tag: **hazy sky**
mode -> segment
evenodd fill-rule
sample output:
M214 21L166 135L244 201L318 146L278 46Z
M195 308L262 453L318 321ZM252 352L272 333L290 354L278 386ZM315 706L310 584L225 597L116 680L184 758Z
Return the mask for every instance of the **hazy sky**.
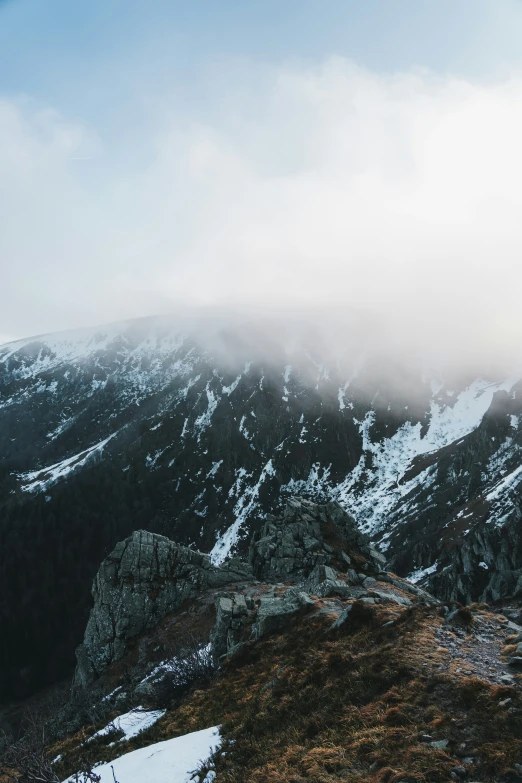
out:
M518 341L522 250L522 3L518 0L187 0L88 0L0 0L0 340L175 309L177 305L284 306L332 305L374 312L384 330L415 331L425 339L474 332L476 342L495 346Z

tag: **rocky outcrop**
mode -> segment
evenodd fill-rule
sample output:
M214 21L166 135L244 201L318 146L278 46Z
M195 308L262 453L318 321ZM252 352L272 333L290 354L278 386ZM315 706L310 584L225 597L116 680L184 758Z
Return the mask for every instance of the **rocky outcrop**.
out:
M362 574L357 575L357 585L352 585L346 574L339 574L330 567L317 566L314 573L315 582L310 578L301 584L291 586L258 584L257 589L249 586L246 593L235 592L225 597L218 598L216 605L216 623L211 635L212 655L217 666L223 659L233 657L248 644L275 633L287 630L291 621L309 612L329 615L335 618L330 630L337 630L350 624L353 618L352 611L354 603L359 607L366 605L384 605L393 612L401 612L417 604L436 605L439 601L425 591L389 574L381 573L376 578Z
M127 648L128 640L154 627L165 615L180 608L185 601L201 591L234 583L252 580L252 572L248 564L238 560L231 560L219 567L213 565L207 555L175 543L163 536L143 531L137 531L124 541L117 544L113 551L103 562L94 581L92 591L94 603L87 626L83 643L77 649L76 685L85 685L98 675L113 661L120 659Z
M443 600L455 600L464 603L496 601L504 597L522 594L522 569L517 567L522 555L522 521L515 525L500 527L494 526L486 522L480 522L457 538L439 560L439 570L425 579L424 585Z
M306 612L314 603L313 599L305 592L294 589L290 589L281 596L270 595L261 597L257 611L256 620L252 629L254 639L257 639L284 628L290 618L304 611Z
M239 651L248 639L255 640L285 628L292 617L305 612L316 604L308 593L295 588L289 588L277 596L273 591L255 597L237 592L227 597L220 596L216 603L216 622L210 638L213 657L217 665L222 657L230 657Z
M130 639L151 629L166 615L181 608L186 601L205 591L216 591L216 620L211 635L212 655L215 663L238 652L245 644L286 628L292 618L312 610L331 612L333 607L348 614L351 602L384 603L407 609L415 602L434 603L435 599L425 591L383 570L384 559L358 530L354 519L336 503L316 504L300 498L290 498L280 517L271 516L252 540L248 562L229 560L219 567L212 564L207 555L177 544L162 536L140 531L119 544L102 564L93 585L94 604L82 644L77 650L76 685L85 685L124 655Z
M254 600L240 593L236 593L231 596L221 596L216 603L216 622L210 638L213 657L216 665L222 656L231 654L240 646L242 634L246 623L252 616L254 608Z
M316 504L296 496L288 501L280 517L270 516L259 533L253 536L249 556L254 575L265 584L253 589L249 587L246 594L238 592L218 599L216 606L216 624L211 635L211 645L216 663L239 652L246 643L285 629L293 618L309 611L341 613L332 627L337 628L347 623L354 601L371 604L385 603L405 610L417 603L433 605L440 602L425 590L383 570L385 558L370 546L368 538L360 533L353 518L336 503ZM335 600L322 603L326 597ZM267 583L273 583L266 593Z
M333 567L343 571L355 567L365 570L382 570L385 564L385 558L370 546L369 539L360 532L354 519L336 501L321 505L299 498L291 498L287 503L281 517L269 515L263 528L253 536L249 556L256 578L269 580L306 578L318 567Z

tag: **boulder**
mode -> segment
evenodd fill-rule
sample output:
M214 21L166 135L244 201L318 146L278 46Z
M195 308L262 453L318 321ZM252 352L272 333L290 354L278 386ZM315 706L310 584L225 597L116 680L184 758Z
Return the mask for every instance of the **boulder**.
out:
M402 596L395 592L372 588L367 590L368 597L378 598L384 601L389 601L408 608L413 606L413 602L405 596Z
M341 580L337 571L330 566L319 565L314 568L305 584L306 588L308 592L319 597L325 597L336 596L345 598L351 596L351 589L346 581Z
M290 498L280 517L269 516L262 529L253 536L249 554L249 559L257 578L264 580L288 580L301 581L308 578L317 567L331 567L343 572L347 572L355 559L359 567L379 572L384 565L384 557L370 546L368 538L360 532L354 519L336 501L321 505L299 498Z
M289 589L282 596L278 597L271 595L263 596L260 600L257 614L256 621L252 627L252 634L255 639L261 638L269 634L286 628L288 620L293 616L309 609L315 605L313 599L304 592L293 589Z
M352 604L349 604L340 614L337 618L332 625L330 630L338 630L344 627L349 621L349 616L352 609Z
M248 606L244 595L240 593L235 593L230 597L219 597L216 603L216 622L211 634L210 640L213 658L216 666L223 656L229 656L238 649L242 642L243 631L247 621L252 621L252 608Z
M164 616L180 608L183 603L201 590L222 587L232 583L252 580L252 570L246 563L233 559L221 566L213 566L208 555L177 544L163 536L143 531L136 531L123 542L119 542L111 553L102 563L94 581L92 590L94 605L89 618L83 642L77 649L77 665L74 682L76 686L85 686L101 673L111 662L121 658L127 647L128 640L154 627Z

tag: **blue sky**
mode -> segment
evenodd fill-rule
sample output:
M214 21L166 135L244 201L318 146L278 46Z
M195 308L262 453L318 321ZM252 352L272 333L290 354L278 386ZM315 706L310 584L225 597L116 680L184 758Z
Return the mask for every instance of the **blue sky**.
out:
M275 64L283 62L313 63L334 55L344 56L372 70L383 72L420 67L472 77L492 77L522 63L522 13L519 0L265 0L139 0L91 0L82 3L69 0L5 0L0 3L0 90L9 96L23 94L92 125L104 133L117 132L130 118L140 126L144 121L144 93L174 92L202 116L210 109L207 78L209 70L245 61Z
M165 0L45 0L0 0L0 266L4 291L0 320L0 340L166 310L180 303L213 304L341 302L377 308L387 317L386 302L395 298L411 320L420 291L433 290L433 309L442 296L450 313L472 292L475 302L498 296L500 321L510 312L499 276L487 276L493 267L513 276L522 248L518 229L522 120L522 0ZM450 270L454 280L449 288L442 282ZM424 298L421 311L433 314Z

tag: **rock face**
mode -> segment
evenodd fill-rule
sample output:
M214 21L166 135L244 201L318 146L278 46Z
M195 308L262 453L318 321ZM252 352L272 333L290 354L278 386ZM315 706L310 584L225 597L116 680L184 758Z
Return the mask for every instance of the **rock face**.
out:
M271 517L258 535L254 535L250 550L250 560L255 573L262 581L248 587L245 594L238 591L218 599L216 606L216 623L211 635L211 645L215 662L234 656L246 645L273 633L285 630L295 617L311 612L325 613L337 617L331 630L338 630L350 623L353 604L385 604L394 611L409 609L416 603L434 605L440 602L421 588L382 570L384 558L369 546L367 539L354 528L355 522L334 503L316 505L300 498L291 498L280 518Z
M441 569L425 580L426 587L444 600L457 600L463 603L471 603L475 600L486 602L495 601L503 597L522 593L522 568L517 568L522 552L522 521L517 525L497 527L485 522L480 522L463 537L458 540L459 546L452 546L440 559Z
M130 639L153 628L164 616L181 608L184 602L205 591L216 591L216 620L211 635L212 655L216 664L224 657L232 656L247 643L284 629L295 616L312 611L323 611L323 599L331 598L324 606L329 614L335 606L349 614L350 602L384 603L407 609L413 602L438 603L429 593L383 570L384 557L370 546L367 538L359 532L354 519L336 503L316 504L295 496L288 501L280 517L271 516L250 544L249 563L232 559L219 566L213 565L207 555L177 544L162 536L140 531L119 544L101 566L93 585L94 604L82 644L77 650L76 686L84 686L124 655Z
M94 603L87 626L83 643L77 649L76 685L86 685L105 669L109 663L122 657L127 647L128 640L152 628L167 614L178 609L185 601L201 591L252 579L252 569L243 561L231 560L219 567L213 565L207 555L177 544L162 536L144 531L136 531L133 535L118 544L110 555L104 560L94 581L92 591Z
M249 556L256 577L260 579L285 579L306 578L318 567L333 567L345 571L352 566L365 569L383 569L386 559L370 546L368 538L360 532L354 519L337 503L316 504L301 498L291 498L287 503L281 517L269 516L263 528L253 536Z

